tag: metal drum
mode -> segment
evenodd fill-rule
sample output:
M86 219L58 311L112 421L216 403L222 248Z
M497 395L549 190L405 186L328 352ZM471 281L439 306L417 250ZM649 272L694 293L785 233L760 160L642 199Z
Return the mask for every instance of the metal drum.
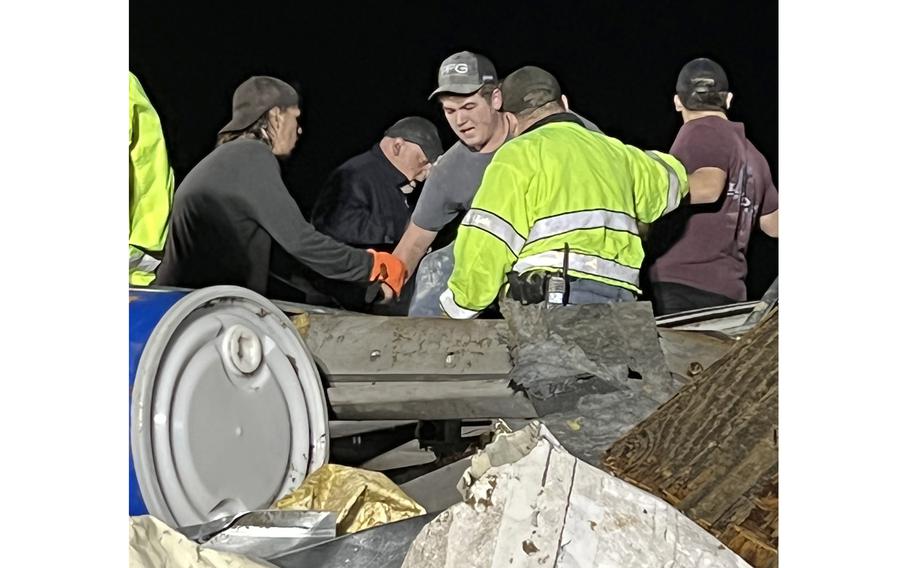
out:
M204 523L216 518L268 507L278 498L299 485L308 473L328 462L328 417L325 396L316 365L291 321L267 299L247 289L233 286L217 286L189 292L130 288L130 515L150 514L175 527Z

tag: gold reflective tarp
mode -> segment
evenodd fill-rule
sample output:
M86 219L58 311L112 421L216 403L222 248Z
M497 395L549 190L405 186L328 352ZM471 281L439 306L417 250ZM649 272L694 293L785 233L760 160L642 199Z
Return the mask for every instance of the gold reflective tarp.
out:
M327 464L308 476L302 485L277 503L276 508L281 509L330 511L337 513L337 534L349 534L376 526L425 514L425 509L401 490L397 485L381 473L333 464Z

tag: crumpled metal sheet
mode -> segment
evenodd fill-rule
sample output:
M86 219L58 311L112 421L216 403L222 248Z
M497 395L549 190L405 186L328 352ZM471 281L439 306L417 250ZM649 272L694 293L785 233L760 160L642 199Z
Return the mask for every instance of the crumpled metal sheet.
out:
M382 473L328 463L309 475L301 486L285 497L279 500L276 507L280 509L331 511L337 513L337 531L339 535L352 533L372 527L425 514L426 510L402 491L398 486Z
M327 542L297 550L269 559L271 563L281 568L400 568L412 542L423 527L436 516L431 514L394 522L337 538Z
M710 534L664 501L580 460L553 444L545 426L540 426L535 445L515 462L490 467L467 487L467 500L444 511L424 528L412 544L401 568L462 568L511 567L557 568L582 567L649 568L669 565L675 568L749 568L747 564ZM512 453L521 454L527 446L527 436L513 436L503 444L512 446ZM510 452L500 447L496 452L504 456Z
M265 510L248 513L239 517L229 526L201 545L205 548L246 555L268 560L285 552L330 540L336 536L336 515L332 512L284 510Z
M597 464L603 450L677 392L685 383L684 378L670 374L660 343L650 302L630 302L549 308L542 305L523 306L509 298L499 303L512 335L512 354L514 366L510 376L513 382L526 390L541 419L568 450L588 463Z
M659 406L658 402L632 390L623 390L610 393L586 395L578 398L571 409L558 412L551 412L540 419L548 426L553 434L573 455L592 465L599 463L603 451L635 426L653 413Z
M658 340L658 335L650 302L635 302L547 308L542 305L523 306L508 298L500 304L516 344L515 364L511 377L517 383L542 395L555 394L570 387L575 378L591 376L596 377L609 384L613 390L624 389L640 390L643 394L661 402L667 400L678 390L672 383Z
M525 427L516 431L511 431L506 424L500 421L495 427L496 434L493 440L485 446L483 450L471 456L469 465L459 480L456 487L463 499L468 499L470 487L491 468L516 462L529 453L537 444L542 436L547 438L550 443L556 447L562 447L538 421L533 421Z
M267 568L271 565L241 555L203 548L179 532L169 527L163 522L149 515L130 517L129 540L129 568Z

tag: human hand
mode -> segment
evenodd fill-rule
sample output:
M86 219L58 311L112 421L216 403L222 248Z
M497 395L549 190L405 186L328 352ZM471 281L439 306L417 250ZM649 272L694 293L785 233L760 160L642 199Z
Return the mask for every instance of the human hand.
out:
M373 264L371 269L370 282L380 282L383 286L383 291L387 298L390 297L394 298L398 296L407 278L407 269L404 263L395 256L389 253L382 252L378 252L372 249L367 249L373 257Z

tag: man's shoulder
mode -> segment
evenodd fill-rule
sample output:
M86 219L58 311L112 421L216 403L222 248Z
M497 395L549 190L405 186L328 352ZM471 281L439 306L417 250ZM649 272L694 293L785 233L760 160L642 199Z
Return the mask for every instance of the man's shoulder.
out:
M522 155L527 153L529 147L540 145L546 134L541 134L540 130L535 130L507 140L495 153L491 162L492 163L500 164L514 160L516 156Z
M737 124L719 117L709 116L692 120L681 126L677 137L683 140L695 140L705 137L737 138Z
M483 161L483 156L477 153L472 151L460 142L457 142L439 157L432 167L424 189L431 189L440 184L445 185L454 177L461 178L467 172L471 171L473 163Z
M760 160L761 163L767 165L767 160L763 153L747 138L745 138L746 146L748 152L754 157Z
M454 218L453 210L467 210L481 181L492 154L481 154L472 151L460 142L456 142L434 164L426 181L413 215L413 221L421 228L438 231Z
M507 141L496 153L494 160L500 163L514 159L519 156L532 156L538 154L541 147L549 149L557 148L563 149L568 139L574 137L575 133L582 133L586 136L591 135L602 137L604 135L596 133L577 123L565 121L549 123L525 132Z
M215 148L206 158L218 161L232 161L240 159L256 162L265 162L277 164L277 160L268 145L263 142L257 140L245 138L241 138L223 144Z
M728 173L737 171L748 155L747 149L748 143L745 138L743 125L717 116L709 116L687 121L681 128L669 152L682 163L690 174L702 168L715 168L723 170Z
M374 146L362 152L351 157L343 163L341 167L352 168L374 166L385 159L382 155L382 151L377 147Z
M583 125L587 130L601 134L605 133L594 123L578 113L573 111L569 111L577 117L581 121Z
M433 167L435 169L447 169L469 160L474 153L462 143L460 141L456 142L438 158Z
M368 150L347 159L332 172L333 175L352 176L356 176L365 170L377 167L379 162L371 150Z

